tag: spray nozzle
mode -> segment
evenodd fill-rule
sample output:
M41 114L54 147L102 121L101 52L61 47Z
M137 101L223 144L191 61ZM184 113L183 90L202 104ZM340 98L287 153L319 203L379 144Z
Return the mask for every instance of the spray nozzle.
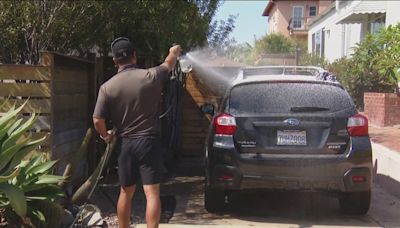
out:
M180 67L183 73L188 73L192 71L192 66L191 62L187 56L187 53L183 51L182 51L180 56L177 59L180 65ZM172 43L172 46L179 45L176 43Z
M182 54L182 55L178 57L178 59L182 72L187 73L191 72L192 70L192 64L190 60L189 59L186 54Z

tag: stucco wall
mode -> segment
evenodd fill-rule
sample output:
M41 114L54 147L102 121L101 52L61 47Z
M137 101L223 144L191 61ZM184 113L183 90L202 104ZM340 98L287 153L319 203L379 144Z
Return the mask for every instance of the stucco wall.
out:
M304 10L303 13L304 17L308 17L309 13L309 6L317 6L317 16L321 12L325 10L333 2L329 0L325 1L311 0L313 1L276 1L270 12L268 22L269 24L268 29L268 33L280 33L286 36L289 36L289 32L287 28L289 24L289 20L293 17L293 6L304 6Z
M353 52L352 48L361 40L361 31L362 27L361 24L348 24L344 25L340 24L336 24L340 16L336 9L332 9L329 13L315 23L310 26L308 34L308 50L311 54L312 50L312 34L322 29L325 29L325 58L330 62L345 56L350 56Z
M399 14L400 6L400 1L387 1L387 5L386 20L386 26L392 25L396 24L400 22L400 12Z

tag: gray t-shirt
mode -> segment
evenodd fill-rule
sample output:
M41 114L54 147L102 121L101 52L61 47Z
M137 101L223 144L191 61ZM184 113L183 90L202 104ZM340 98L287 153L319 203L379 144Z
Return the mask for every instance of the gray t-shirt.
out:
M114 76L100 87L97 101L93 117L111 120L116 127L119 135L126 138L135 138L143 136L156 135L160 134L160 129L159 110L163 85L169 80L169 73L167 68L163 66L158 66L150 69L144 69L130 68L123 71Z

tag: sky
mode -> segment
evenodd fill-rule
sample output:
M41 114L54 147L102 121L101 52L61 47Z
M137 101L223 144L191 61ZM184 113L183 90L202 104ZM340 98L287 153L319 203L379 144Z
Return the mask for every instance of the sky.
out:
M217 12L215 19L219 21L220 20L226 20L230 15L234 15L238 14L235 24L235 28L231 35L238 43L243 43L247 42L252 45L254 44L254 36L258 39L266 34L267 30L267 17L262 16L263 11L265 8L268 2L267 0L249 1L227 0L220 7Z

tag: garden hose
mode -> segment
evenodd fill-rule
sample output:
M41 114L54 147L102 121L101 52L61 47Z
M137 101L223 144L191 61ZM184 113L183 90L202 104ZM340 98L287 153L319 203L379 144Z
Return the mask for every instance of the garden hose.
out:
M98 175L97 175L94 183L89 193L85 202L81 207L75 217L75 218L70 226L70 228L73 228L76 223L78 220L83 210L87 204L93 194L95 189L96 189L98 182L100 179L106 163L107 163L112 152L117 139L114 137L112 141L113 142L108 143L105 151L104 158L99 164L100 168Z

